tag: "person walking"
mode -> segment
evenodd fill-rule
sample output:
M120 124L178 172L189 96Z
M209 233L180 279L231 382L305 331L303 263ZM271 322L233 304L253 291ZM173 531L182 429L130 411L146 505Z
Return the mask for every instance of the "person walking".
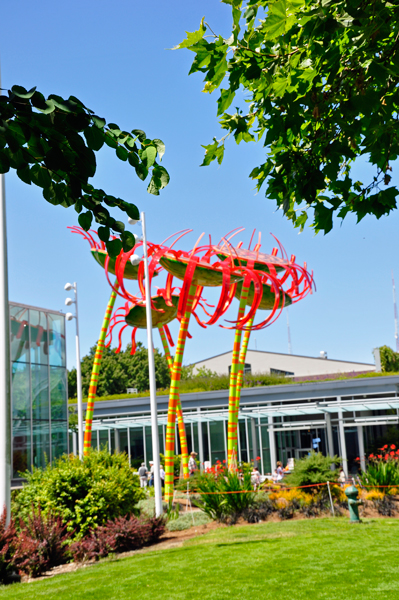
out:
M260 484L260 473L257 467L254 467L252 472L251 473L251 482L255 491L256 491Z
M164 487L165 485L165 472L162 465L160 465L160 471L161 487Z
M140 486L141 488L145 488L147 487L148 473L147 468L144 462L142 462L140 467L138 471L139 479L140 477Z
M197 470L197 463L195 458L197 455L197 453L193 451L190 454L190 458L188 463L189 475L192 476L194 475Z
M150 466L150 472L149 487L153 487L154 485L154 462L152 461L149 462Z

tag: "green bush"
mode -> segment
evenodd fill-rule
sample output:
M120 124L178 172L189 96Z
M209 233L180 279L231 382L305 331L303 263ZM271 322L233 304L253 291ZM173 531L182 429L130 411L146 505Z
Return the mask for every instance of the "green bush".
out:
M241 478L237 471L232 471L222 468L216 473L205 473L199 476L197 480L197 490L201 498L193 503L211 518L217 520L224 522L234 523L242 514L254 501L255 496L251 482L251 473L246 470Z
M45 515L51 511L61 516L68 529L76 537L82 537L92 528L105 524L109 519L132 514L138 514L137 502L146 496L144 491L140 489L138 476L130 469L127 454L110 454L105 450L92 451L81 461L78 457L65 455L43 469L34 469L32 473L26 471L23 475L27 482L13 500L12 513L27 522L33 507L40 507Z
M295 466L293 472L283 480L287 485L300 487L301 486L336 481L338 477L338 470L332 470L331 467L340 463L340 459L336 456L332 457L328 456L324 456L321 452L315 452L313 450L309 456L299 460L295 460Z
M170 531L179 531L191 528L191 527L196 526L207 524L211 521L210 517L206 514L202 512L187 512L175 519L167 523L166 528Z

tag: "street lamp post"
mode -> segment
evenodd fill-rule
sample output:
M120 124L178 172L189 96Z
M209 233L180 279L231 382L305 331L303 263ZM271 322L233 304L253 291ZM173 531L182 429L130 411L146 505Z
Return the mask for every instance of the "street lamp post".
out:
M68 283L64 286L65 291L73 290L75 295L75 301L68 297L65 301L65 305L68 306L75 304L75 315L69 312L66 315L66 320L70 321L75 317L76 323L76 359L77 381L77 402L78 424L78 448L79 458L83 460L83 421L82 398L81 368L80 355L79 329L78 312L78 305L77 284L75 281L74 284Z
M163 513L160 474L159 435L158 429L155 369L153 346L152 329L151 296L148 262L148 253L146 233L145 213L141 211L142 240L136 236L136 240L143 242L143 253L145 277L146 310L147 332L148 359L149 367L150 401L151 415L152 443L154 470L155 513L157 517ZM130 260L133 265L139 264L142 260L137 254L133 254ZM129 222L132 226L139 221L129 218Z

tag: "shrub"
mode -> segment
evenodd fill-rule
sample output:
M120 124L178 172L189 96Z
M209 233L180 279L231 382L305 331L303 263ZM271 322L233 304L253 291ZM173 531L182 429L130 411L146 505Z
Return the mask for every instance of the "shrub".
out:
M288 485L300 487L302 486L336 481L338 477L338 471L331 469L332 465L339 464L340 460L337 456L332 457L328 456L324 456L321 452L316 452L312 451L310 456L295 461L294 471L284 480Z
M145 496L145 492L139 488L139 479L130 468L127 455L123 454L111 454L104 450L92 451L82 460L74 456L63 456L52 465L47 465L45 469L34 469L32 473L26 472L22 475L28 480L13 502L13 513L17 514L27 521L33 504L36 509L39 505L45 514L52 512L59 514L67 525L68 531L73 532L75 536L82 537L90 530L108 521L122 515L138 513L137 502Z
M197 485L198 491L201 495L200 500L194 501L194 504L207 514L210 518L218 520L223 522L234 523L242 514L254 501L255 494L252 489L251 478L251 474L249 470L244 472L242 476L236 471L230 471L220 466L216 472L205 473L197 477Z
M250 523L255 523L266 520L269 515L273 512L274 508L272 503L268 495L261 492L257 494L254 499L254 502L243 511L242 515L245 520Z
M108 521L105 526L99 526L82 539L75 542L71 545L71 551L75 560L80 562L90 560L97 560L115 552L124 552L134 550L155 542L165 532L165 517L139 518L132 516L129 517L120 517L112 521Z
M10 578L14 570L12 562L12 558L15 552L16 532L14 521L11 519L9 524L6 526L7 514L6 508L5 507L0 517L0 583L6 583Z
M210 517L206 514L201 512L188 512L169 522L168 522L166 526L167 530L171 531L179 531L188 529L192 527L206 524L211 521Z
M21 521L19 534L15 541L15 550L12 562L22 573L26 573L31 576L36 577L55 566L65 563L70 558L68 543L71 537L70 533L66 531L66 527L60 516L57 516L52 513L44 514L39 507L36 512L33 508L32 513L28 518L26 522Z

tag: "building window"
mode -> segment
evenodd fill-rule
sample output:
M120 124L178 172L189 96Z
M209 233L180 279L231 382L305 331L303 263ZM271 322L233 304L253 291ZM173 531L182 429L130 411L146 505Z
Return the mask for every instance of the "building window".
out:
M251 374L251 364L245 363L244 366L244 375L247 374ZM231 371L231 366L229 366L228 368L229 376Z
M65 316L61 313L10 303L10 337L12 389L13 479L19 479L21 471L35 467L42 467L68 451L67 382L65 343Z
M287 376L294 376L294 372L291 372L283 370L271 368L270 370L270 374L274 375Z

